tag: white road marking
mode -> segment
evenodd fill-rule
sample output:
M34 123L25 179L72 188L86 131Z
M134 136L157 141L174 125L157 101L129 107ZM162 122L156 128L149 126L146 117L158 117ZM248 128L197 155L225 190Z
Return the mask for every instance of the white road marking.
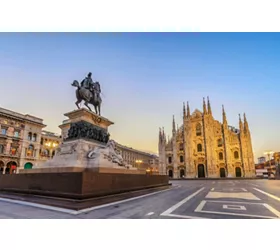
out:
M168 189L155 192L127 199L110 203L105 204L88 208L81 210L78 211L74 210L61 208L47 205L44 205L36 203L24 201L17 200L5 198L0 198L0 201L17 204L27 206L38 208L60 212L74 215L78 215L82 213L86 213L94 210L110 206L127 202L139 199L146 197L175 189L176 188L170 188L172 189Z
M215 199L220 198L235 198L239 199L256 200L260 200L260 199L251 193L248 192L244 193L234 193L216 192L209 192L205 198Z
M247 204L251 205L249 204L258 205L262 205L262 203L247 202L243 202L233 201L224 201L210 200L212 201L207 201L205 202L218 203L225 203L223 204L227 203L231 203L236 204L234 203L243 204Z
M280 218L280 212L278 211L274 208L267 204L263 204L266 208L274 214L279 218Z
M214 188L212 188L211 191L214 191Z
M260 186L255 184L249 183L254 186L258 187Z
M246 192L248 191L244 188L241 188L241 190L245 191Z
M202 200L204 201L201 201L197 208L196 208L194 212L198 212L202 211L203 208L207 202L208 201Z
M188 201L198 194L203 190L204 190L204 187L200 189L194 193L190 195L184 199L168 209L161 214L162 215L166 215L170 214L175 210Z
M195 212L202 213L216 214L225 215L230 215L246 217L264 218L269 219L274 219L278 217L279 218L280 214L280 212L273 208L267 204L259 203L245 203L248 204L256 204L264 206L274 214L277 216L277 217L267 216L256 215L250 214L242 214L226 212L211 211L203 210L203 208L207 202L211 203L213 201L207 201L203 200L198 206L195 210ZM218 201L221 203L239 203L237 202L232 202ZM243 202L238 202L241 203Z
M201 213L209 213L213 214L228 215L238 216L247 217L261 218L268 219L276 219L276 217L264 216L257 215L247 214L241 214L233 213L221 212L211 211L207 211L203 210L205 211L198 211Z
M61 208L52 206L46 205L35 203L23 201L10 199L4 198L0 198L0 201L11 203L27 206L38 208L50 210L59 212L71 214L76 215L77 213L78 212L74 210Z
M210 218L201 217L189 216L182 215L172 214L163 214L165 215L161 214L161 216L167 216L177 218L192 219L212 219Z
M154 212L149 212L151 213L146 214L146 216L149 216L154 214Z
M225 205L224 203L223 208L224 209L239 210L241 210L246 211L246 210L245 206L237 205Z
M271 198L276 199L274 200L280 201L280 198L276 196L271 194L259 189L255 188L254 187L255 190L268 196Z

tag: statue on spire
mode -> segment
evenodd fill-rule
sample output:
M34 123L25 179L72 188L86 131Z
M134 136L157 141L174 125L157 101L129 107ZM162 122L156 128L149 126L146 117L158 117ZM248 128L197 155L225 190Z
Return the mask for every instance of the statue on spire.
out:
M187 118L190 118L190 113L189 102L187 102Z
M207 96L207 104L208 114L212 115L212 112L210 103L209 96Z
M204 96L203 99L203 113L206 114L207 114L207 110Z

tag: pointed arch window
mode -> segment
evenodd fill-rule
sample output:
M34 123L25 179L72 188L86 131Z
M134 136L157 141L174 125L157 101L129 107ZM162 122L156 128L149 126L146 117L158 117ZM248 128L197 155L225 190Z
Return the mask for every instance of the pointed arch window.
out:
M223 160L223 153L221 152L219 152L219 160Z
M172 162L172 157L170 155L168 158L168 163L171 164Z
M184 150L184 145L185 144L181 143L179 145L179 150L182 151Z
M234 157L235 159L239 159L239 155L238 151L235 151L234 153Z
M201 136L202 134L202 127L200 123L199 122L196 126L196 134L197 136Z
M184 161L184 156L182 154L180 157L180 163L183 163Z
M220 140L219 138L217 142L218 146L218 147L222 147L223 145L223 141L220 137Z
M198 144L197 146L197 150L198 152L202 152L202 144Z

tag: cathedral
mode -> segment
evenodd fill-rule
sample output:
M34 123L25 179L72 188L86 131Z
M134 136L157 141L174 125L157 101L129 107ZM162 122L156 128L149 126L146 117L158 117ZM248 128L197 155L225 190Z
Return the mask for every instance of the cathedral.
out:
M249 127L245 113L243 117L243 122L239 114L239 129L233 127L228 125L225 111L222 105L222 124L213 118L209 98L207 98L207 106L203 97L203 112L197 109L191 114L188 102L186 107L183 103L183 125L176 128L174 116L172 126L172 137L167 139L164 129L160 127L158 148L159 154L159 166L160 174L166 174L173 178L224 178L247 177L254 177L255 173L254 158Z

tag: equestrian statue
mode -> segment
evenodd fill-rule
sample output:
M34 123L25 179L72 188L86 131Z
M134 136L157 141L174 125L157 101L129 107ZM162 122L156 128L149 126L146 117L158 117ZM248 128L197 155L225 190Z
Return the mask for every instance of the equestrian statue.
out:
M80 108L79 104L83 101L84 101L84 105L91 111L92 111L90 107L87 105L89 104L93 105L95 109L95 113L98 115L101 115L101 106L102 100L100 96L101 90L101 88L99 82L93 82L92 77L91 78L92 74L91 71L84 80L80 83L76 80L73 81L72 86L76 87L76 96L77 100L75 104L80 110Z

